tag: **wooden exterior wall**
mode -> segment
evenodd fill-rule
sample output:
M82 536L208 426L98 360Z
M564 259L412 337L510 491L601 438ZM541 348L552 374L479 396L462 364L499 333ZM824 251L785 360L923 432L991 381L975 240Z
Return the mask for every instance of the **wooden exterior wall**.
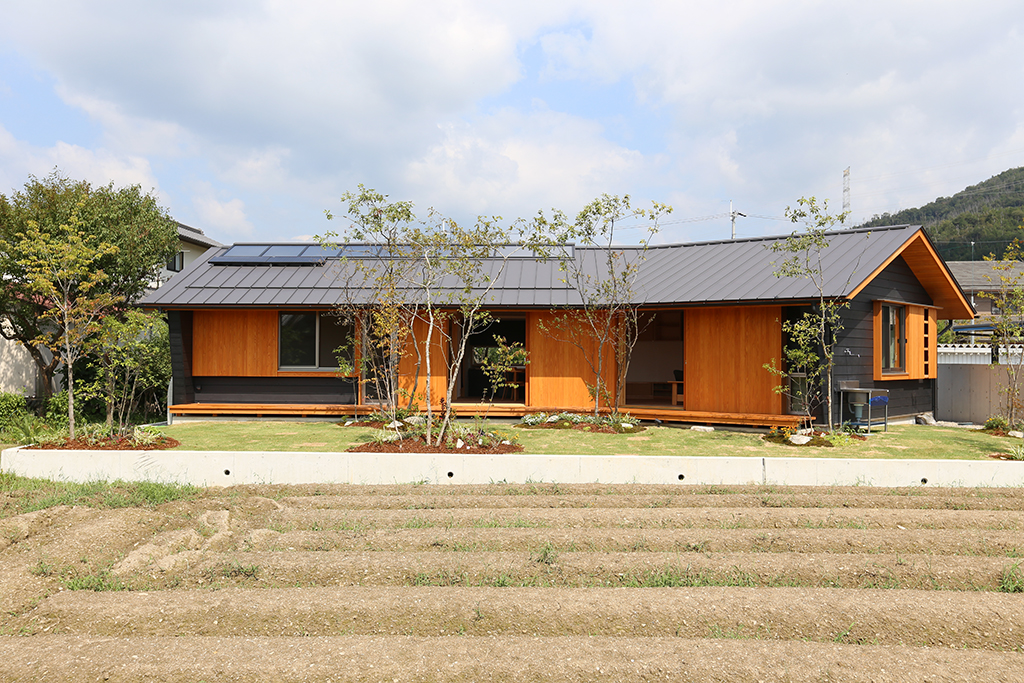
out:
M707 307L686 309L684 317L684 405L687 410L744 413L783 414L782 396L773 391L779 380L762 366L774 359L781 360L782 351L781 306L748 306L744 307Z
M235 377L274 376L278 375L278 310L196 310L193 315L193 364L192 371L195 376L230 376Z
M399 365L400 385L402 390L416 393L415 404L424 410L425 406L422 399L426 394L426 381L427 369L424 361L428 348L426 338L429 325L426 320L420 318L413 321L413 335L420 345L420 356L411 347L401 359ZM441 330L436 330L428 350L432 354L430 372L431 376L430 399L432 405L439 405L445 397L447 387L445 358L446 352L443 346ZM417 373L417 363L419 363L419 368ZM399 403L404 406L405 401Z
M583 351L571 343L558 340L555 333L542 331L541 324L552 330L556 314L548 311L529 312L527 319L527 348L530 362L527 368L528 388L526 399L527 405L538 407L548 407L585 408L593 405L586 385L595 381ZM615 376L615 363L614 350L608 347L604 364L604 379L611 392L614 388ZM592 343L588 349L592 352L596 345Z

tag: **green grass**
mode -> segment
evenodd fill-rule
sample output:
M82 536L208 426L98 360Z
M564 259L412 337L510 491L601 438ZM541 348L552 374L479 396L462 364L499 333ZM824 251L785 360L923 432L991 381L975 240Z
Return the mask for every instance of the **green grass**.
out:
M1008 451L1015 441L971 430L913 425L890 426L888 432L872 432L867 441L852 440L849 444L831 448L793 447L763 442L757 434L719 430L713 433L701 433L666 427L651 427L638 434L598 434L564 430L515 430L526 452L531 454L636 455L867 458L989 460L989 454ZM190 450L269 451L316 451L339 452L370 439L374 430L363 428L344 428L330 423L253 422L212 422L174 425L162 431L182 442L181 448Z
M104 509L115 508L155 506L168 502L195 498L202 492L200 488L188 485L165 484L148 482L92 482L83 484L21 477L10 473L0 472L0 517L6 517L62 505L78 505Z

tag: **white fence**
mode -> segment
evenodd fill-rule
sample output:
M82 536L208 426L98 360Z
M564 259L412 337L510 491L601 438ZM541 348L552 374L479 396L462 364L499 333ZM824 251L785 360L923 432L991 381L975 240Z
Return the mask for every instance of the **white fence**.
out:
M946 421L983 423L987 418L1002 413L1000 406L1007 378L1005 366L1010 363L1021 364L1024 345L1012 345L999 350L999 363L994 365L991 346L950 344L938 346L936 419Z

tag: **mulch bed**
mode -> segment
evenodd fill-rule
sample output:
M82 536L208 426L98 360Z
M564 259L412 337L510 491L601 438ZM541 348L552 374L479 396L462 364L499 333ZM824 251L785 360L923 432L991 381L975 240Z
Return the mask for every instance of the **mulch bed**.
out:
M26 449L51 450L161 450L174 448L180 445L179 441L173 438L165 436L161 436L151 443L139 444L126 437L110 437L94 440L87 440L79 438L73 440L69 438L61 441L48 441L27 446Z
M489 447L483 447L466 444L461 450L445 446L427 445L422 437L411 439L405 439L389 442L378 443L374 442L366 443L349 448L346 452L385 453L412 453L475 454L506 454L522 452L524 449L522 445L516 444L503 444L499 443Z

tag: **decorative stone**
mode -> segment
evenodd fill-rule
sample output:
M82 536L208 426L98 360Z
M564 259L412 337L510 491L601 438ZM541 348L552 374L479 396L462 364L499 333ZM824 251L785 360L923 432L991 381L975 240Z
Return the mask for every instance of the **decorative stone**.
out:
M709 426L699 425L695 425L690 428L692 431L703 432L714 432L716 428Z
M623 422L620 425L622 429L632 429L634 428L632 424Z
M929 412L930 413L924 413L916 416L915 421L918 424L935 426L937 423L933 415Z
M465 443L462 439L458 439L456 443L456 447L457 449L461 449L465 447Z
M1024 439L1024 432L1020 431L1009 431L1007 436Z
M349 420L344 423L344 426L347 427L351 426L351 425L355 424L355 421Z
M408 417L403 420L404 423L410 425L416 425L423 424L426 420L424 416L418 415L414 415Z
M559 416L555 415L548 417L546 421L548 423L554 423L559 421Z
M813 439L810 436L795 434L789 437L789 441L795 445L805 445Z
M388 429L395 429L399 428L403 426L402 422L396 420L386 425L387 430Z
M500 442L503 445L511 445L511 442L507 440L504 440Z

